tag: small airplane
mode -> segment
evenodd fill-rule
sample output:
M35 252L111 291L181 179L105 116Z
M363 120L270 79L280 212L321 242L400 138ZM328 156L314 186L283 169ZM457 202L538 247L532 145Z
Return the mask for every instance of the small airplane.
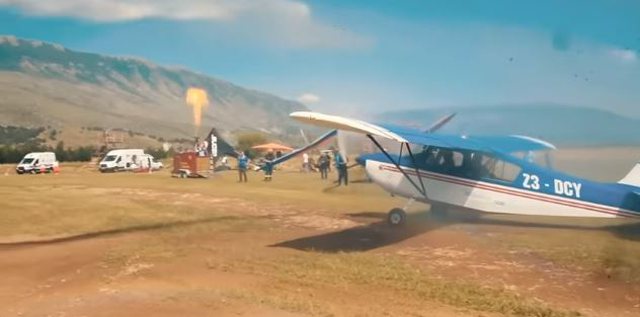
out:
M394 208L388 213L387 222L394 227L406 223L406 208L415 201L430 203L432 208L445 209L452 206L474 211L523 215L614 218L640 218L640 162L619 183L602 183L571 176L552 169L549 152L556 149L554 145L539 139L520 135L502 136L473 136L436 134L432 133L452 118L444 119L431 129L424 131L389 125L378 125L354 119L312 112L294 112L289 115L298 121L312 125L363 134L375 145L380 152L360 156L355 160L364 167L369 178L391 194L410 199L404 208ZM384 139L400 143L399 153L391 153L379 142Z

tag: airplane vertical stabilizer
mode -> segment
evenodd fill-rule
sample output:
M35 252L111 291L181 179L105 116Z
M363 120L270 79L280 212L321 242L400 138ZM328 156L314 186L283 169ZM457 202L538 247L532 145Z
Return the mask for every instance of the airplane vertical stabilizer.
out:
M629 173L622 179L617 183L624 184L639 187L640 187L640 162L635 165Z

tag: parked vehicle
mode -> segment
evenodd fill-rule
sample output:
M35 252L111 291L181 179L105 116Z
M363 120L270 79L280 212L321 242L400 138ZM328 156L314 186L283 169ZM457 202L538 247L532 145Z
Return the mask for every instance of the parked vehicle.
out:
M16 168L16 172L19 174L31 173L32 174L51 172L58 168L59 164L56 158L55 153L51 152L32 152L25 155Z
M143 149L120 149L109 151L99 164L99 170L104 173L105 172L128 171L133 170L139 168L140 164L140 160L146 155Z
M141 156L140 156L137 163L138 167L144 169L159 170L163 168L164 168L163 163L159 161L156 161L154 157L150 154L145 154Z

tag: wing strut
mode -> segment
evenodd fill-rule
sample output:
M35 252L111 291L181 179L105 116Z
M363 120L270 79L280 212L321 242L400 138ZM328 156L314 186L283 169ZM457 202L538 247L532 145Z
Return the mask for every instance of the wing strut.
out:
M426 194L426 190L422 178L415 160L415 158L410 148L410 147L409 143L405 143L407 150L412 161L412 163L415 168L415 172L420 183L422 190L421 192L425 198L427 198Z
M419 187L413 179L411 179L404 169L400 166L398 162L391 157L391 156L381 145L371 134L367 134L367 136L376 146L395 166L413 186L414 188L426 198L427 198L426 192L424 188L420 174L418 172L417 176L421 183L422 187ZM405 144L409 147L409 143L403 142L402 141L401 146ZM412 153L411 155L412 160L414 160Z

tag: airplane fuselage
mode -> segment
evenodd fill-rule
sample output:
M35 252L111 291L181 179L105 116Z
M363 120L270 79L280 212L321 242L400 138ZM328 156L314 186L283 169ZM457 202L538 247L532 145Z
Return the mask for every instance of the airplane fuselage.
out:
M427 202L438 202L484 212L547 216L588 217L613 218L617 217L640 218L640 197L635 191L639 188L621 184L605 184L577 178L533 165L517 166L519 171L508 180L489 177L470 176L452 171L440 171L422 166L417 167L406 159L401 159L399 165L404 171L403 174L393 162L375 154L364 160L366 171L370 179L392 194ZM426 198L413 184L421 184L425 186ZM407 176L413 180L412 185Z

